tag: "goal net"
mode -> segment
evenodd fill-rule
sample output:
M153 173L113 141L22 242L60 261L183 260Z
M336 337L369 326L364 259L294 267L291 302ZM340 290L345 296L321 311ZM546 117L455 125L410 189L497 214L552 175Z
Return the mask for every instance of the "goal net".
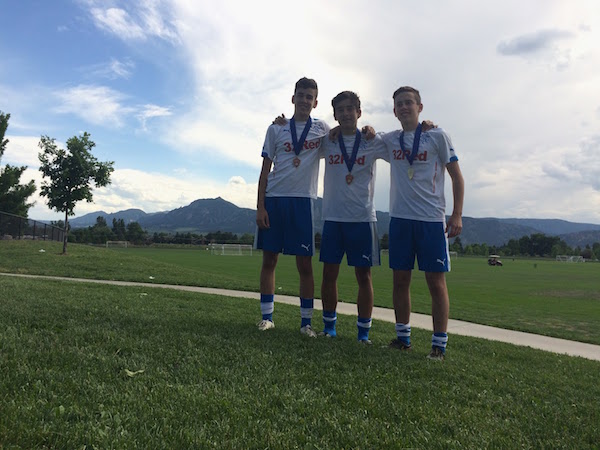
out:
M449 251L449 255L451 259L455 259L458 258L458 253L455 251Z
M233 255L242 256L251 256L253 252L253 246L248 244L208 244L211 251L211 255L220 255L229 256Z
M562 262L573 263L582 263L586 260L581 256L561 255L557 255L556 257L556 261Z
M106 241L106 248L127 248L128 246L128 241Z

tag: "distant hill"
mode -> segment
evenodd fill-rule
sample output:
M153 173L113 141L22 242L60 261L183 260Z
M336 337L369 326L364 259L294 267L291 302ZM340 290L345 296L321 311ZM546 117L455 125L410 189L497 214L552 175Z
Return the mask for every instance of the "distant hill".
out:
M199 199L186 206L169 211L148 214L138 209L131 209L110 214L100 211L69 220L73 228L93 226L98 216L103 216L111 227L113 218L125 220L125 224L136 221L149 232L191 232L201 234L218 231L238 234L255 233L256 209L241 208L219 197L214 199ZM460 237L463 245L478 243L497 246L503 245L511 239L518 239L523 236L539 233L558 236L572 247L600 242L600 224L575 223L556 219L511 219L463 217L463 232ZM377 211L378 229L380 236L388 232L390 219L389 213ZM322 230L322 199L318 198L314 206L316 230Z
M69 223L72 228L83 228L95 225L98 217L100 216L104 217L109 227L112 226L113 219L123 219L126 225L131 222L136 222L141 223L144 217L149 215L140 209L127 209L129 210L120 211L115 213L109 214L103 211L92 212L77 218L69 219Z

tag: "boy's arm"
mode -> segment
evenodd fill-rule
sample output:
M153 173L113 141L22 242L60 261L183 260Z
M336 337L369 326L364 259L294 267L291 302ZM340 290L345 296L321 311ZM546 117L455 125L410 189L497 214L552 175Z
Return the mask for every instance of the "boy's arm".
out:
M272 160L266 157L264 157L258 185L258 192L257 209L256 222L259 228L264 229L269 228L270 224L268 214L265 207L265 198L267 185L267 181L272 165Z
M464 180L457 160L449 163L446 167L452 180L453 200L454 205L452 214L447 222L446 230L449 238L457 236L462 232L462 217L464 197Z

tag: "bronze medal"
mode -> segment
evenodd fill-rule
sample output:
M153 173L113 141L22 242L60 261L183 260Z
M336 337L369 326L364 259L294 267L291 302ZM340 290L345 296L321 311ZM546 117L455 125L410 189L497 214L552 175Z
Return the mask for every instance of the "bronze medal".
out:
M297 157L296 156L293 160L293 164L296 168L300 166L301 160Z
M352 183L353 179L354 178L352 174L348 173L350 174L346 175L346 182L349 186Z

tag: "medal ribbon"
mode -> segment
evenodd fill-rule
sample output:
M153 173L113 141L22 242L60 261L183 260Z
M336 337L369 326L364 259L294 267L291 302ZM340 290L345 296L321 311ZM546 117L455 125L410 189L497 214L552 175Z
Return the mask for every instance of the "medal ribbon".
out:
M407 159L410 165L412 165L414 160L418 153L421 134L422 125L420 123L415 130L415 135L412 148L412 154L408 155ZM402 131L399 138L400 144L401 149L403 153L406 151L406 147L404 143L404 131Z
M361 132L357 129L356 131L354 144L351 157L349 158L346 150L342 134L340 133L338 137L339 146L345 162L349 172L351 172L356 159L357 154L361 140Z
M295 119L292 117L290 121L290 129L291 133L294 152L298 156L304 144L306 138L311 127L312 123L312 119L309 117L306 123L303 131L300 137L300 141L297 140L297 135L296 130Z

